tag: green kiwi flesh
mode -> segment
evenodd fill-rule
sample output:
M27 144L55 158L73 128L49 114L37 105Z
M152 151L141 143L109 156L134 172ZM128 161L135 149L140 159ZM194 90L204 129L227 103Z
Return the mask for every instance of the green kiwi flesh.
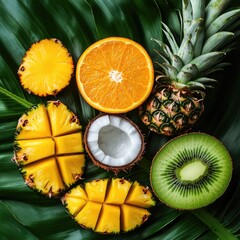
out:
M212 203L224 193L230 182L232 174L232 160L227 150L223 144L215 138L205 133L188 133L175 138L166 143L159 151L154 158L152 163L150 177L151 184L154 192L160 201L173 208L184 210L190 210L204 207Z

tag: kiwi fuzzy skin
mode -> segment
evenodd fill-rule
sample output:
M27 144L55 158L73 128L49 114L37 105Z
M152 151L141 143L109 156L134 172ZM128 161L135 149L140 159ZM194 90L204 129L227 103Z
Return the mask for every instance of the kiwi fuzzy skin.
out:
M173 138L164 144L157 152L153 158L153 160L150 169L150 183L152 190L152 191L158 200L165 205L176 210L181 211L192 210L199 209L197 208L188 208L190 209L184 208L178 208L171 205L170 205L158 197L158 196L153 186L152 176L152 172L153 164L157 156L162 150L165 146L169 144L175 140L187 135L202 134L210 136L212 138L219 143L223 145L221 141L216 138L215 137L203 132L190 132L192 133L187 133L180 135L176 136L178 137ZM205 205L199 208L207 207L221 197L227 189L227 187L219 196L219 197L214 200L210 203L208 203ZM230 160L231 166L231 176L232 174L233 168L232 159L228 151L227 152L228 156L231 161ZM231 181L231 179L230 177L228 184L227 182L227 185L228 187Z
M137 125L134 123L128 118L122 115L99 113L101 114L99 114L89 122L85 130L83 141L85 148L86 152L91 159L94 164L99 167L109 172L110 171L114 172L115 176L116 175L121 171L126 171L124 172L130 171L131 168L135 165L141 160L143 155L145 151L145 147L144 136L141 132ZM140 151L137 157L130 162L130 163L123 166L118 167L114 166L114 167L103 164L95 158L93 154L91 152L88 146L88 142L87 141L89 129L92 123L97 119L103 116L107 116L105 115L112 116L116 116L126 120L136 129L139 134L140 135L142 144L141 147Z

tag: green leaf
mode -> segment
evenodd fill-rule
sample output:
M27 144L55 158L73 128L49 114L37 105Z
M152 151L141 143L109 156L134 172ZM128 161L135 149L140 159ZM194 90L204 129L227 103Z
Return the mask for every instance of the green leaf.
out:
M206 40L202 50L202 54L213 51L217 51L218 50L223 46L227 44L234 36L235 35L231 32L227 32L223 31L221 32L215 33L215 34L210 37L210 38Z
M172 53L176 55L178 53L179 49L179 47L171 31L166 24L162 22L162 25L164 29L161 30L164 32L164 33L168 41L170 46L171 46L172 52Z
M192 5L190 0L186 0L188 1L182 1L182 19L183 31L184 35L186 35L189 29L189 28L191 25L193 18L193 10Z
M205 34L207 38L211 37L211 36L219 31L223 30L227 31L227 27L233 23L234 21L240 17L240 9L236 9L227 12L221 15L212 22L207 29Z
M39 238L33 235L28 229L23 226L21 222L20 223L16 217L15 219L15 214L9 209L7 204L3 201L0 201L0 210L1 208L0 214L0 218L3 219L0 230L1 239L6 240L10 239L14 236L18 236L16 237L21 240L27 239L36 240Z
M232 0L210 0L208 4L205 11L206 17L206 27L210 27L208 26L217 18L231 1Z
M189 63L191 64L195 64L200 72L201 72L210 68L220 62L226 54L227 53L221 52L209 52L211 53L206 53L195 58Z
M193 19L202 18L204 17L205 8L205 4L206 0L199 1L197 0L190 0L192 5L193 13Z
M134 0L130 1L120 0L18 0L5 1L1 0L0 5L0 127L0 217L1 221L0 232L0 238L4 240L13 239L78 240L82 239L87 240L115 239L120 240L159 239L164 240L209 239L214 240L218 237L207 221L202 219L187 211L181 212L170 208L157 201L157 205L151 210L152 214L148 221L139 228L131 232L118 235L100 235L83 228L73 221L66 211L59 199L48 199L32 191L25 185L16 165L12 160L14 134L18 119L27 109L30 105L53 99L59 99L69 106L78 116L84 127L98 112L89 106L79 93L74 75L71 81L70 85L55 97L40 98L28 93L21 87L17 74L18 68L27 49L35 42L44 38L54 37L60 39L67 48L73 57L75 66L79 57L88 46L101 38L112 36L122 36L130 38L142 44L155 62L157 55L154 50L160 50L151 39L156 39L164 44L161 22L167 24L173 35L180 36L180 26L176 9L181 8L181 0ZM239 126L240 118L240 80L240 50L238 49L228 54L226 58L232 65L227 67L220 73L210 77L218 80L214 90L207 90L207 95L205 103L205 111L197 124L193 127L192 131L199 131L208 133L213 135L223 142L230 153L233 163L233 175L231 183L226 193L214 203L205 210L223 231L229 231L238 238L240 237L240 225L239 221L240 205L239 197L240 193L240 136L240 130ZM156 153L163 144L167 142L170 138L148 132L139 119L138 111L134 110L126 115L138 124L141 130L145 133L146 149L144 156L140 163L128 172L119 173L119 177L129 178L150 186L149 173L151 162ZM107 172L95 166L88 157L84 179L90 180L98 178L115 176L112 172ZM230 7L239 5L238 0L230 1ZM181 51L190 50L191 47L184 46ZM178 60L176 66L182 66ZM189 55L185 58L193 60Z
M192 212L192 213L209 226L212 231L216 233L217 236L218 234L219 239L224 240L226 239L231 240L237 240L238 238L233 234L222 226L219 222L208 213L202 209L198 209L193 211Z

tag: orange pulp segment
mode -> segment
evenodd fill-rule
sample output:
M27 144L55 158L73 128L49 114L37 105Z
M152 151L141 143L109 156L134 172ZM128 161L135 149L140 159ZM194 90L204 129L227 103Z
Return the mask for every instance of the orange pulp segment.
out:
M127 38L117 37L109 37L96 42L86 49L79 59L77 64L76 73L76 78L79 90L81 94L87 103L94 108L100 111L110 113L124 113L136 108L144 102L150 94L154 83L154 72L152 60L145 49L141 45L134 41Z

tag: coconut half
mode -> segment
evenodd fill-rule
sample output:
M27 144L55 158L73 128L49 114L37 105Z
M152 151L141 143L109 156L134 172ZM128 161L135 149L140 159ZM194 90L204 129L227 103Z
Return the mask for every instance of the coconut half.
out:
M84 138L85 148L87 152L92 159L93 163L106 170L111 170L117 174L120 170L127 170L133 166L137 162L141 159L142 154L144 150L144 138L136 124L135 124L125 117L117 115L102 114L94 118L88 125L85 132Z

